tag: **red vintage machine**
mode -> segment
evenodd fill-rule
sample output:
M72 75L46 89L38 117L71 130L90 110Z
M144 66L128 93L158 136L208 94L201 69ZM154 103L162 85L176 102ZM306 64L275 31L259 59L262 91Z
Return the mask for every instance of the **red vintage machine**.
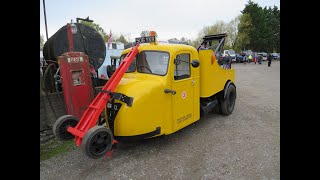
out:
M60 71L62 83L62 86L67 113L68 114L76 116L77 118L81 118L82 115L92 101L94 97L93 93L93 89L91 79L90 65L89 60L87 55L82 52L74 52L73 38L73 34L77 33L77 29L76 25L72 23L73 24L67 24L67 31L69 46L69 52L65 53L58 57L58 62L60 66Z
M104 86L99 94L95 98L91 103L84 113L80 120L74 116L70 115L65 115L59 118L54 125L53 132L56 137L61 140L70 140L74 138L77 146L81 146L82 150L88 155L92 158L97 158L101 157L104 153L111 149L112 145L117 142L113 137L111 130L103 127L104 126L96 126L98 118L103 110L106 106L108 102L112 98L114 91L119 83L124 74L132 62L138 51L139 44L137 44L126 56L121 63L109 80ZM121 96L120 99L124 100L129 98L127 97ZM96 142L94 140L97 136L101 139Z
M55 85L61 82L61 88L63 92L66 111L68 115L65 116L72 116L73 118L80 119L93 100L94 96L93 79L92 81L91 73L96 73L96 71L102 64L106 56L105 44L100 34L94 29L88 26L78 23L79 20L90 22L94 22L88 18L84 19L77 17L77 23L71 22L61 28L52 36L48 39L44 46L44 56L47 61L53 63L57 63L60 67L56 70L55 77L60 72L60 80L55 81ZM53 129L54 134L63 135L59 132L63 131L63 127L57 128L54 124ZM75 121L69 120L65 123L68 125L73 125Z
M73 115L80 119L84 112L92 101L94 97L92 84L90 76L90 72L88 56L81 52L71 52L65 53L57 59L60 65L60 70L62 85L63 93L66 106L67 114Z

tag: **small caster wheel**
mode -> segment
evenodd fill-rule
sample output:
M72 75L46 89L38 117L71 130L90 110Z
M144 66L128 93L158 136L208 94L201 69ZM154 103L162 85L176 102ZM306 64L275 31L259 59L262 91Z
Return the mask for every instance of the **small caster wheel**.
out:
M91 158L96 159L103 157L106 153L107 151L111 149L113 140L113 136L111 130L103 126L95 126L88 131L83 138L82 141L80 148L87 156Z
M62 141L66 141L74 139L74 136L70 133L67 130L69 126L74 127L78 124L78 120L75 116L71 115L64 115L57 119L53 126L53 133L55 137Z

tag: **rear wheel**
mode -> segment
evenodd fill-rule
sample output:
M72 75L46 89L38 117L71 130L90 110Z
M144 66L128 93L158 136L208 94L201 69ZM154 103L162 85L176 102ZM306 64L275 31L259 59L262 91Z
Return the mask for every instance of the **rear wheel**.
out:
M227 116L231 114L233 111L235 103L236 95L236 89L234 85L232 84L228 86L225 99L221 102L221 112L222 114Z

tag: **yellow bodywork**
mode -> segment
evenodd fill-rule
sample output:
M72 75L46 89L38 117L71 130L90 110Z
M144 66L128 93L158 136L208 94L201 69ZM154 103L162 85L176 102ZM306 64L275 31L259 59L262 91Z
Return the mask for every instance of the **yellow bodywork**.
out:
M228 80L235 82L235 74L234 69L230 69L226 70L220 67L216 58L213 54L213 50L200 50L199 52L200 68L200 97L202 98L209 97L223 90L225 85Z
M207 50L198 52L194 47L180 44L142 44L139 48L139 52L144 51L159 51L168 52L170 56L167 74L163 76L137 72L125 73L115 91L116 92L124 94L133 98L132 108L116 99L116 102L123 103L116 116L114 124L114 136L134 136L141 135L152 132L160 127L160 134L156 135L170 134L200 119L200 97L206 97L218 92L224 88L224 84L228 79L234 82L234 70L222 70L217 63L211 64L211 58L212 50ZM190 54L190 63L193 60L200 60L200 66L195 68L190 65L191 74L190 78L178 80L174 80L174 60L177 55L182 53L186 53ZM175 90L177 94L164 93L165 89ZM127 53L132 49L130 48L123 51L122 55Z

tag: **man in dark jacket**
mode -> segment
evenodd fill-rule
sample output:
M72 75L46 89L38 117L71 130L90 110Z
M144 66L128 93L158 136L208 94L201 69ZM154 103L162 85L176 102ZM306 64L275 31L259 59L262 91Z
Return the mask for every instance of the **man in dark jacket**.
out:
M233 58L229 55L231 54L228 54L228 68L231 69L232 59Z
M268 67L272 66L271 65L272 57L270 52L267 58L268 62Z
M259 54L257 58L258 60L258 64L261 64L262 60L262 56L260 55Z

